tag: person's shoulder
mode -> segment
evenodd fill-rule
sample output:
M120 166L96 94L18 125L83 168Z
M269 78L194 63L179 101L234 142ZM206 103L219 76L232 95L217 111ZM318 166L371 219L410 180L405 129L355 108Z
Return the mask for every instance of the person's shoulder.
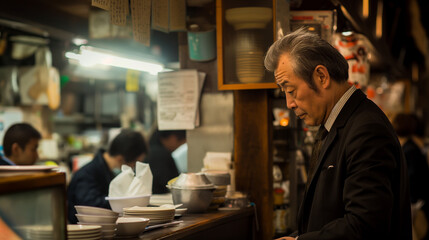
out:
M0 165L11 165L9 163L0 156Z

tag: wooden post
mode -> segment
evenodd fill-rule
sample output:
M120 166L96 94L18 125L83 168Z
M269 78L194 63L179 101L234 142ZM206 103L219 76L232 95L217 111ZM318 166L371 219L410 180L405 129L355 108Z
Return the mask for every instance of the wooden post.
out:
M272 239L273 235L273 181L272 168L273 170L271 137L272 129L272 116L269 98L267 90L241 90L234 92L234 162L235 172L236 190L245 192L249 194L250 200L256 204L259 229L257 232L256 239Z

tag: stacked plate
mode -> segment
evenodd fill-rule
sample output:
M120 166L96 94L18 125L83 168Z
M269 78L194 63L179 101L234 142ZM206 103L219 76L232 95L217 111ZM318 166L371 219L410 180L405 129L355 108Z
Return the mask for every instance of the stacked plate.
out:
M53 240L55 239L53 233L53 227L50 225L31 225L27 226L21 226L16 228L24 239L43 240Z
M236 57L236 71L238 79L242 82L247 83L252 83L262 81L265 73L264 66L264 58L263 43L259 35L253 31L243 30L239 30L236 34L236 47L235 51Z
M89 206L84 206L76 205L75 208L78 214L76 214L79 221L78 224L85 225L97 225L101 226L101 231L103 239L111 239L115 237L116 229L116 221L119 214L109 209L95 207Z
M102 239L101 226L97 225L76 225L70 224L68 225L67 226L67 235L69 240L74 239L97 240L98 240Z
M169 222L173 220L175 215L175 208L171 207L133 207L129 208L124 208L124 217L135 217L148 218L150 219L149 224L149 226L165 223Z

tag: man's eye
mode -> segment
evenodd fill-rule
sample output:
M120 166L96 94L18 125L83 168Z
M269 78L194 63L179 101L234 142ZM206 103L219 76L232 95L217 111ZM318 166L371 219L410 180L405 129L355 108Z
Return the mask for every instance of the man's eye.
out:
M295 90L293 90L287 91L288 94L292 94L294 91Z

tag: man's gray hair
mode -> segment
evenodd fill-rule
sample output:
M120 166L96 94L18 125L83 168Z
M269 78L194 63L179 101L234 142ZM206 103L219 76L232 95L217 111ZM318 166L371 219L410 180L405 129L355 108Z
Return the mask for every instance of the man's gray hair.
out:
M348 77L348 64L344 57L330 44L315 34L309 32L302 28L301 28L291 33L290 33L273 43L267 52L264 62L266 69L273 72L277 69L279 60L282 55L288 54L292 60L292 67L296 75L306 81L310 88L317 90L312 77L314 70L317 65L322 65L326 67L331 77L334 81L340 82L347 81Z

